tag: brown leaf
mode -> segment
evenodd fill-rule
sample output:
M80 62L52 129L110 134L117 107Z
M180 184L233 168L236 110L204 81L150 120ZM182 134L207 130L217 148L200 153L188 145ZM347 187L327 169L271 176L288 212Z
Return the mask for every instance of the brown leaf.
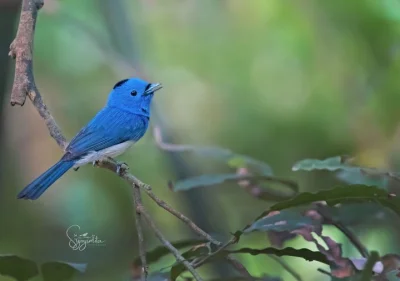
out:
M277 248L282 248L285 242L292 239L296 237L296 234L289 231L284 231L280 232L276 231L268 231L267 234L269 240L272 246L276 247Z
M390 270L400 269L400 255L394 254L385 254L381 259L382 262L384 266L384 271L387 272L392 271Z
M326 243L327 249L316 240L312 235L313 229L301 228L291 232L301 235L306 241L313 242L321 253L325 255L327 259L331 262L333 268L331 274L336 277L341 278L348 277L354 275L355 271L354 267L352 263L349 259L342 257L342 253L341 244L337 243L332 239L330 237L316 234Z

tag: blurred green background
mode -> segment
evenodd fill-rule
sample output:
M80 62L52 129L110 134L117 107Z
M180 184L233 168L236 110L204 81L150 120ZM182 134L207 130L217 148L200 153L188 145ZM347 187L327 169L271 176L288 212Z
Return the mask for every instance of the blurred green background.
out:
M34 72L36 81L46 103L69 140L103 106L112 87L118 80L138 75L154 82L160 82L165 86L156 96L154 106L158 113L151 126L161 125L168 141L181 144L214 145L227 148L269 163L277 176L298 180L302 192L330 188L339 182L329 173L293 173L290 167L302 158L324 158L345 154L356 155L362 165L395 170L399 163L400 113L400 0L330 1L307 0L299 1L275 0L150 0L135 1L121 0L46 0L37 21L34 51ZM49 136L45 125L30 102L23 107L11 107L8 102L13 79L13 62L6 58L8 47L15 33L19 16L19 1L4 1L0 2L2 30L0 39L3 74L0 78L2 97L0 220L0 254L17 254L39 262L56 260L89 263L87 280L120 280L129 275L131 262L138 253L131 188L112 173L88 166L68 173L45 193L39 200L32 202L17 200L16 195L22 188L61 157L62 152ZM180 193L170 192L166 182L210 172L226 171L225 165L208 160L166 153L157 148L150 129L145 137L120 159L128 163L133 174L153 187L155 193L191 218L209 232L227 238L229 234L243 227L269 206L269 202L257 200L234 184L228 184ZM355 228L365 246L383 253L399 251L399 223L372 225L367 222ZM186 226L145 198L144 202L159 226L172 242L194 236ZM253 275L269 274L290 281L295 279L273 260L266 257L239 256ZM65 232L68 227L74 224L106 241L104 246L88 248L81 252L70 249ZM315 270L322 265L293 258L284 258L308 281L329 279ZM203 267L201 271L204 276L233 275L231 268L223 264ZM240 244L261 248L269 245L266 235L257 234L244 237ZM342 243L345 256L358 255L337 230L327 227L323 230ZM159 243L147 228L145 237L147 249L155 248ZM155 271L173 264L173 258L165 258L150 268ZM300 238L295 238L288 246L314 248ZM11 279L0 276L1 281Z

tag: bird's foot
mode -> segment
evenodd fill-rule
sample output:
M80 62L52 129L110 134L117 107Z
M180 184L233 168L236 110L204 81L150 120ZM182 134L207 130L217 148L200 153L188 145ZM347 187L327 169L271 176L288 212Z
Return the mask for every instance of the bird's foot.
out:
M128 170L129 170L129 166L124 162L118 162L113 159L113 158L108 157L93 161L92 163L94 167L99 166L100 166L102 161L108 162L106 161L108 161L116 165L116 173L120 176Z
M116 169L116 173L120 176L128 170L129 170L129 166L126 163L122 162L117 162L116 164L117 168Z
M78 171L80 167L74 167L73 169L74 171Z

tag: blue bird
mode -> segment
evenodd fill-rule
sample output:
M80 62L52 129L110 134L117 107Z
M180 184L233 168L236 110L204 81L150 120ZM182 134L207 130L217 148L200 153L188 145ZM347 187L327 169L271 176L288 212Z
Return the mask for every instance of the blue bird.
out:
M71 141L67 147L63 156L59 161L22 190L18 195L18 199L29 199L34 200L38 198L58 179L70 169L73 168L77 170L80 166L98 161L107 157L115 157L123 153L144 135L148 127L150 115L150 105L155 91L161 89L161 84L152 84L137 78L125 79L116 83L109 95L107 103L97 114Z

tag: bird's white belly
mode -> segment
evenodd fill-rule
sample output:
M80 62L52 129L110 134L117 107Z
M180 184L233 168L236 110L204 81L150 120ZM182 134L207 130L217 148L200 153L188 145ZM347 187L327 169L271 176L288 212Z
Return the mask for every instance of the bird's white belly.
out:
M93 163L95 161L100 160L107 157L115 157L120 155L123 153L134 144L134 141L126 141L126 142L118 144L102 150L90 152L81 159L76 162L74 166L74 168L76 168L89 163Z

